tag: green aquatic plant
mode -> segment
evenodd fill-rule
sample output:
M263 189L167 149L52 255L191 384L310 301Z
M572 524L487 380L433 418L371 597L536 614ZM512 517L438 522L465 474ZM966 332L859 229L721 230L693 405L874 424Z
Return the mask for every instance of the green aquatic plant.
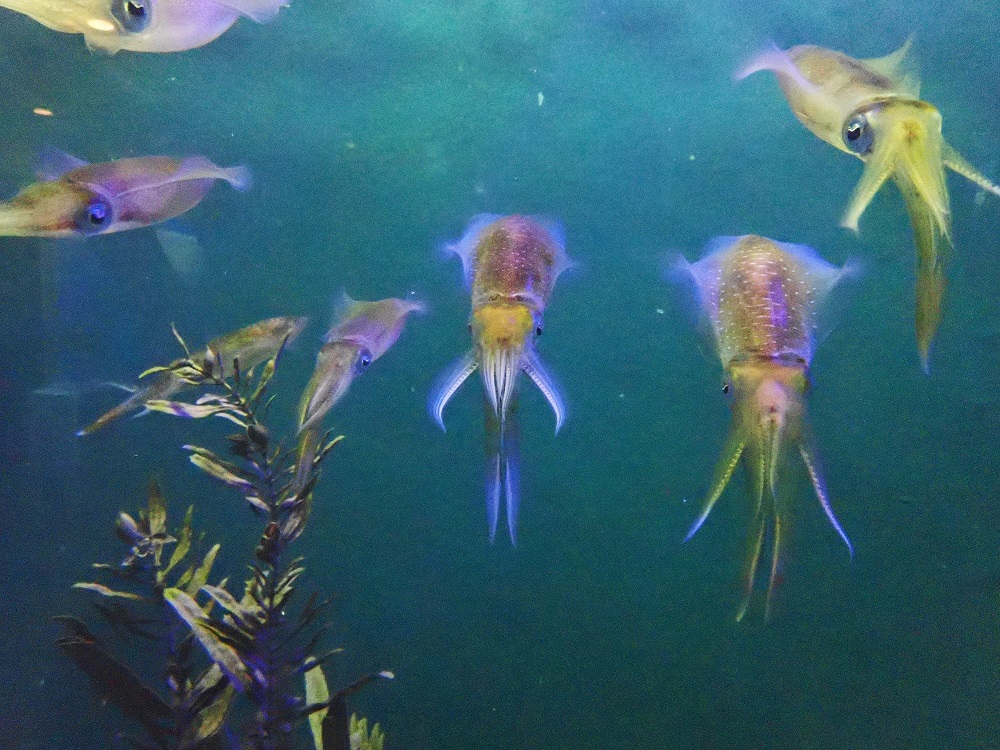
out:
M220 545L207 546L191 525L195 508L189 507L179 527L168 527L166 500L156 481L151 482L146 507L135 517L121 511L115 530L128 549L119 565L95 564L108 583L82 582L73 586L101 596L95 607L117 637L163 660L161 687L141 677L129 665L138 660L116 657L80 618L57 616L68 632L56 643L88 676L100 699L114 705L146 731L144 739L128 738L131 747L186 750L224 748L287 750L304 746L308 723L316 750L349 750L356 729L362 746L381 749L383 739L377 724L369 736L366 723L350 723L346 698L372 680L394 676L387 671L365 676L331 695L321 666L342 649L318 650L325 627L318 620L330 600L313 593L294 615L289 606L305 566L286 553L306 527L323 461L343 437L325 433L307 467L296 466L296 448L273 442L265 421L272 397L268 394L281 351L262 365L259 374L241 372L238 359L194 357L177 331L173 332L187 355L165 367L154 367L145 374L168 373L202 394L193 401L152 400L145 403L150 410L196 419L216 417L238 426L228 437L229 459L198 445L184 445L191 462L220 484L239 493L264 524L241 593L231 594L228 578L209 583Z

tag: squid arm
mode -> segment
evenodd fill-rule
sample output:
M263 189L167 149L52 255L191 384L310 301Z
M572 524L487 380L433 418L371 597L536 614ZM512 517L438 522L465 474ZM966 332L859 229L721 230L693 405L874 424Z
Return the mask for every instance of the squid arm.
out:
M461 386L478 367L474 350L471 350L453 362L441 376L430 394L428 405L431 415L442 430L447 431L443 419L444 408Z
M1000 197L1000 186L996 185L983 175L969 162L949 144L945 142L942 147L942 159L945 166L969 180L984 190Z
M711 488L703 504L702 510L684 538L684 542L689 541L697 532L706 520L727 486L738 465L747 443L746 438L740 429L731 429L721 456L715 467Z
M918 350L924 372L928 373L931 346L942 317L942 301L945 289L944 261L951 251L951 244L948 236L940 231L929 208L913 186L901 182L900 186L906 203L911 222L916 250L915 323Z
M505 501L508 529L512 545L517 546L517 525L520 501L519 483L520 469L520 454L518 412L519 401L516 395L510 400L504 419L500 419L488 398L484 397L483 402L486 436L485 446L487 515L490 544L494 542L500 514L501 496Z

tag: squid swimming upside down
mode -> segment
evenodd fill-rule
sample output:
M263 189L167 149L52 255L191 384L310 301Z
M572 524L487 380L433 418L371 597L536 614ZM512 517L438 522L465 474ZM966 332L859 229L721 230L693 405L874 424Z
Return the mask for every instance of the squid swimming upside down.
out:
M900 50L880 59L858 60L836 51L810 45L802 45L783 51L774 48L758 55L736 74L739 79L761 70L772 70L795 116L815 135L842 151L855 155L866 164L841 224L857 232L859 219L883 183L891 176L904 197L913 230L917 256L915 325L919 353L924 370L929 371L930 348L941 319L941 305L945 286L944 263L951 247L950 209L944 167L957 172L989 192L1000 195L1000 191L942 138L942 118L936 107L919 99L919 81L909 54L910 40Z
M487 472L486 485L489 538L494 541L502 494L505 498L507 522L512 543L516 545L519 487L518 375L523 370L541 390L555 413L557 433L565 419L565 407L557 386L544 367L534 346L543 329L543 314L559 274L572 265L565 252L561 229L538 218L518 216L479 215L473 218L461 240L448 248L461 257L472 300L469 326L474 347L447 370L432 393L429 406L433 418L444 430L443 413L446 404L466 379L478 368L483 380Z
M697 532L726 488L741 459L745 466L753 510L744 580L745 590L736 620L743 618L750 601L765 536L770 536L772 550L765 612L767 616L780 564L780 555L794 496L790 473L793 456L801 459L826 516L853 555L851 543L832 510L816 456L805 407L819 304L846 272L823 261L809 248L750 235L742 237L719 237L710 244L704 258L693 264L679 263L695 282L700 304L711 324L716 347L725 371L724 391L730 400L732 415L729 433L702 510L687 535L686 542Z

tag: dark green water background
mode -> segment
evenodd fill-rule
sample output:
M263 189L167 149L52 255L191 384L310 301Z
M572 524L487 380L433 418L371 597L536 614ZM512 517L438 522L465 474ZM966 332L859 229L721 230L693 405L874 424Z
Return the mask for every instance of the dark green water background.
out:
M224 544L218 571L235 577L259 529L244 507L190 467L179 445L226 431L159 416L120 423L82 442L71 434L119 398L107 389L54 398L32 393L53 381L130 380L147 365L175 357L170 322L196 342L273 314L309 314L313 322L283 362L277 410L288 427L339 288L366 299L417 293L431 308L354 387L328 421L349 437L331 460L301 552L308 557L308 585L339 593L331 642L347 648L332 677L343 682L361 670L391 668L399 678L365 691L354 706L384 723L391 747L405 750L699 748L997 748L1000 666L1000 450L999 198L976 202L974 185L950 176L957 254L931 377L920 375L912 332L912 248L905 211L894 187L881 192L862 219L860 237L837 227L861 166L802 129L768 75L733 85L730 72L771 37L781 46L814 42L862 57L883 56L915 32L926 97L942 110L947 139L991 177L1000 179L1000 10L983 2L774 2L297 0L270 26L245 21L205 48L174 55L90 55L80 40L0 10L0 189L6 198L30 180L37 150L52 144L93 161L143 154L203 154L222 164L247 163L257 182L245 196L220 185L182 221L206 251L204 274L187 280L171 269L149 229L73 243L1 238L0 307L0 747L105 748L122 719L92 698L85 679L54 649L50 614L87 611L88 595L69 591L95 560L114 561L121 548L109 529L118 510L138 507L150 474L160 476L176 516L195 501L199 527ZM741 625L733 623L747 509L740 479L693 542L681 545L722 444L728 419L717 361L703 347L679 294L660 278L661 258L680 250L693 259L711 236L752 232L815 246L830 261L860 258L867 270L815 360L811 410L835 508L858 550L853 562L803 487L774 620L765 627L758 605ZM524 463L520 547L487 544L481 473L482 425L476 382L458 394L440 434L424 410L435 374L468 346L459 264L434 250L480 211L561 216L577 270L559 279L539 349L563 384L571 418L557 438L544 399L527 387L522 410Z

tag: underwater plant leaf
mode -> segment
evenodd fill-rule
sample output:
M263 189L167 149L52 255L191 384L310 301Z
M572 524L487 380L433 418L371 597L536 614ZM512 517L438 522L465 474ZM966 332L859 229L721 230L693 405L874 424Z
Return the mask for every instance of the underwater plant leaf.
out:
M146 407L150 410L187 418L198 419L211 416L219 416L229 419L245 428L246 424L230 414L231 406L223 404L193 404L184 402L155 399L146 402Z
M156 480L151 479L148 492L148 509L149 535L152 536L166 533L166 520L167 516L166 501L164 496Z
M115 602L111 607L97 603L93 605L98 612L110 625L116 634L123 638L130 634L152 641L160 640L158 635L142 627L157 622L155 619L140 617L130 611L119 602Z
M318 664L305 672L304 676L306 705L329 702L329 692L326 680L321 667ZM323 736L322 725L328 711L328 707L309 714L308 718L316 750L323 750Z
M343 692L338 692L330 701L328 711L321 724L322 750L351 750L350 724L347 705L346 696Z
M285 573L275 586L274 599L276 606L280 606L291 593L295 583L298 578L305 570L301 565L290 569ZM293 564L298 561L297 559Z
M210 626L215 624L208 621L203 610L191 596L176 587L164 590L164 598L190 628L211 659L218 665L236 690L243 692L250 683L250 676L246 667L233 647L221 641Z
M171 570L184 559L190 550L193 532L191 524L194 506L193 505L188 508L182 525L179 534L177 545L174 549L166 567L162 572L160 580L162 581L162 577Z
M205 585L200 589L210 596L224 609L237 619L240 623L248 628L253 628L259 624L259 620L255 612L245 607L232 596L228 591L223 588L209 585Z
M93 591L106 597L118 597L138 601L145 601L144 597L140 595L132 593L113 590L101 584L93 583L78 582L73 584L72 588L77 589Z
M351 747L360 750L383 750L385 737L378 723L374 724L369 731L367 718L358 719L357 715L351 714L349 727Z
M186 343L178 331L174 323L171 323L171 329L174 336L183 349L189 360L191 358L191 354L189 349Z
M228 680L217 664L213 662L209 668L204 672L188 693L183 703L183 707L192 715L207 707L221 690L223 686L228 685Z
M394 673L387 671L365 675L349 685L337 691L329 701L329 710L323 722L323 750L340 750L352 748L347 706L347 697L357 692L372 681L382 678L387 679L394 679Z
M267 361L262 371L256 387L253 393L248 400L250 404L255 404L263 395L275 371L277 356Z
M281 528L280 533L281 538L286 545L296 540L301 534L305 527L311 512L312 498L312 493L308 492L306 495L302 496L294 502L292 509L286 518Z
M206 583L212 567L221 545L216 544L207 552L202 562L197 568L193 569L192 574L184 589L189 596L193 597Z
M246 478L236 466L223 460L207 449L192 445L184 445L183 449L190 451L189 461L220 482L245 494L249 494L255 491L254 484Z
M322 461L331 450L340 442L345 439L345 435L340 435L328 441L318 453L314 461L314 465Z
M101 699L113 704L127 716L139 722L159 744L163 744L168 732L160 722L172 718L171 707L134 674L130 669L113 658L81 622L73 618L59 619L72 633L57 639L56 644L90 679L93 688Z
M163 366L159 365L148 368L139 374L138 379L142 379L150 375L164 372L171 371L174 369L172 366Z
M193 744L196 746L215 735L222 728L236 693L232 685L226 683L212 702L208 703L197 715L191 727L191 732L193 736Z

